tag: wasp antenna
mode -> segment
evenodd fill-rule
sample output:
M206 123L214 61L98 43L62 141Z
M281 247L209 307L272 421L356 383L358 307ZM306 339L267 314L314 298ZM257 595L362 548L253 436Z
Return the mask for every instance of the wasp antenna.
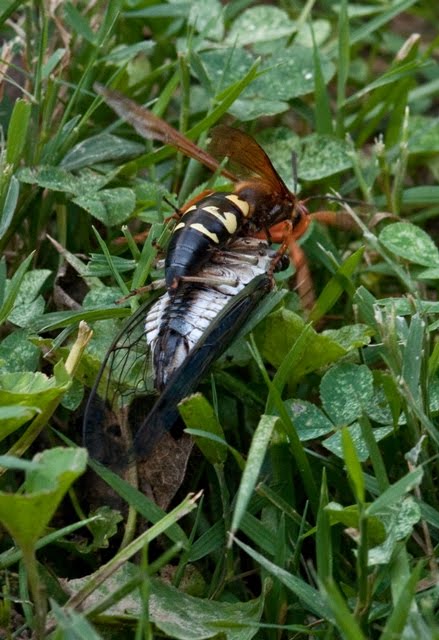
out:
M367 201L357 199L345 198L338 196L328 194L308 196L304 202L309 202L309 201L318 199L321 200L327 200L340 203L341 204L358 205L367 207L371 208L375 206L370 203L365 202Z
M165 196L164 195L163 199L174 211L176 214L180 215L181 213L181 211L179 207L174 204Z

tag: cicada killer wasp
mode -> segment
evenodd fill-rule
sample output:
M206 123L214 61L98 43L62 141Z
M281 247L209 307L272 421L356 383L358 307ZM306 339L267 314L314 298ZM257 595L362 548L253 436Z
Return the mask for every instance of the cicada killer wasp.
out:
M262 233L266 238L271 239L270 228L281 222L286 222L288 227L281 252L286 250L288 245L287 237L299 237L306 229L310 221L310 215L304 202L299 200L288 188L273 166L267 154L253 138L240 130L223 125L216 126L213 130L208 153L203 150L156 115L122 95L99 85L94 85L97 91L119 116L131 124L139 134L148 139L155 139L172 146L187 156L197 160L213 171L219 172L235 184L233 192L211 192L203 194L183 207L181 219L176 224L166 253L165 268L166 285L171 292L177 290L180 281L192 277L209 258L213 251L221 249L238 236L254 236ZM232 163L233 170L223 167L220 161L226 158Z

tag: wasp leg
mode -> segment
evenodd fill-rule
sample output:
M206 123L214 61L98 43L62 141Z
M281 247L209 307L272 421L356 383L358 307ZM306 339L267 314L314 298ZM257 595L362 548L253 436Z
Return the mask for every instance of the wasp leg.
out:
M315 295L312 277L310 272L308 260L303 250L296 241L296 240L292 238L289 244L289 249L290 257L294 264L296 269L296 288L304 309L309 311L314 306L315 300Z
M207 285L207 286L220 285L236 286L239 282L239 278L231 278L210 276L207 272L204 276L183 276L178 279L178 284L183 283L199 283Z
M322 210L309 214L310 220L315 220L327 226L331 226L339 228L343 230L358 230L358 227L355 221L349 213L345 211L340 211L336 212L327 210Z
M117 305L122 303L131 297L160 289L165 288L166 284L164 279L160 279L155 281L150 284L133 290L128 294L124 296L116 301Z

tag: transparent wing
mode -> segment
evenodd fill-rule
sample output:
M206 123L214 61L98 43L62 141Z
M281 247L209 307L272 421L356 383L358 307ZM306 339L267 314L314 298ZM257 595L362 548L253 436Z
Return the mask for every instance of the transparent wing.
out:
M142 422L151 404L151 396L154 392L150 352L145 335L145 317L152 300L148 299L125 323L113 342L105 357L87 401L83 423L83 437L84 443L93 458L105 464L125 466L132 437Z

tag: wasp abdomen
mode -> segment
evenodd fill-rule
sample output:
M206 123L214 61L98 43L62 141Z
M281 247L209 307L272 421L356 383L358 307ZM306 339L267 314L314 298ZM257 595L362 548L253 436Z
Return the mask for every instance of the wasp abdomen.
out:
M175 227L168 249L165 264L165 276L168 289L175 289L180 279L185 276L194 275L209 259L213 250L223 248L236 234L249 214L250 207L248 203L235 194L218 192L203 199L184 213L181 220Z

